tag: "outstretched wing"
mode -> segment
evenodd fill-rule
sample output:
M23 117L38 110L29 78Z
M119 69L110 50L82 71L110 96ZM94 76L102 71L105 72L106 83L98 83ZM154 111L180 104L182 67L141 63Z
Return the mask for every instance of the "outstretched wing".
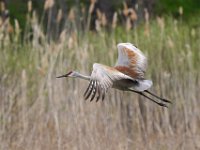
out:
M147 59L144 55L140 50L130 43L120 43L117 45L118 49L118 59L115 68L121 72L127 75L132 77L133 78L144 78L144 74L146 70L147 66Z
M98 101L101 97L103 101L105 96L105 95L108 89L112 87L114 82L123 79L128 79L132 80L132 78L122 73L115 69L114 68L99 64L95 63L93 66L93 70L91 76L90 82L88 87L84 95L85 99L87 99L90 97L91 97L90 101L92 101L95 97L96 93L98 93L98 95L96 101Z

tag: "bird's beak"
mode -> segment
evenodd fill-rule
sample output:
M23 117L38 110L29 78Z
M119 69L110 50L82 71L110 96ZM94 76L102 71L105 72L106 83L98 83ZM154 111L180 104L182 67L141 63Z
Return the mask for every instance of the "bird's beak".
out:
M71 70L69 73L56 77L57 78L69 77L69 76L72 72Z

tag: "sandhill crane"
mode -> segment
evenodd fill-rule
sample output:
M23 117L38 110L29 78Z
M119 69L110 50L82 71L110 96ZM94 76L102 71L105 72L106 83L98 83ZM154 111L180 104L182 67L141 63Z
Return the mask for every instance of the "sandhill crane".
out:
M168 103L172 103L170 101L160 97L154 94L147 90L152 86L152 81L150 80L146 80L144 77L145 72L147 67L147 59L141 51L131 43L120 43L117 45L118 51L118 59L116 65L113 67L111 67L104 65L96 63L93 64L93 70L91 76L89 76L83 75L75 71L71 71L65 75L59 76L56 78L68 77L79 78L84 79L90 81L88 86L84 94L85 100L87 100L90 96L90 101L92 101L95 97L96 95L96 101L97 101L101 98L103 101L106 93L109 88L113 88L118 89L124 91L129 91L134 92L143 96L147 98L157 104L164 107L167 107L167 105L163 103L164 102ZM159 99L161 102L159 102L148 96L145 93L149 94L155 98Z

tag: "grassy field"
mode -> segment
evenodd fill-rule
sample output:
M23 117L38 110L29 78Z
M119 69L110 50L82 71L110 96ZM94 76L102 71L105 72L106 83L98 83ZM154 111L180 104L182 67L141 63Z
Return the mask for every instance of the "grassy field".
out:
M80 31L70 26L66 26L59 36L58 40L54 41L48 39L37 18L33 13L27 21L27 30L24 37L21 37L19 24L16 19L12 34L6 32L7 26L1 26L0 31L0 139L0 149L20 150L45 149L51 150L74 149L84 150L88 149L99 150L105 149L114 150L148 149L152 150L159 149L163 150L168 149L200 149L200 91L200 28L191 26L181 20L176 20L169 17L150 20L146 19L144 23L139 24L130 31L128 24L114 27L109 32L103 28L98 28L98 32L88 31ZM149 64L146 77L153 80L154 85L150 90L158 94L171 100L174 103L167 108L162 108L142 97L135 94L111 89L106 96L105 101L94 102L84 101L83 94L88 84L87 81L68 79L56 79L56 76L63 74L71 70L76 70L88 75L91 73L93 63L98 62L104 64L114 66L118 55L116 45L120 42L131 42L144 52L148 59Z

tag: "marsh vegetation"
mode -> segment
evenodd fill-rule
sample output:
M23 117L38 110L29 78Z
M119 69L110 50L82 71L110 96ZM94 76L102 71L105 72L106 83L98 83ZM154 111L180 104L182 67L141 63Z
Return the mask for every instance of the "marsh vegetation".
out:
M97 150L108 149L196 149L200 148L200 91L200 27L191 25L179 19L175 19L169 16L160 17L150 20L146 11L144 21L136 25L132 26L131 19L137 19L128 15L124 24L119 24L117 20L118 16L114 15L111 26L109 30L105 27L107 22L100 11L99 16L96 22L96 31L89 30L87 26L91 20L87 20L84 30L80 30L74 19L76 13L72 11L62 31L57 32L57 38L53 40L49 38L47 31L43 27L37 14L30 8L27 14L26 27L22 37L21 29L17 20L15 20L11 30L9 27L9 19L6 23L1 20L0 33L0 139L0 149L11 149L15 150L30 149L93 149ZM120 42L131 42L141 49L148 58L148 68L146 73L146 77L153 80L154 86L149 90L171 100L173 103L168 109L160 107L140 96L134 93L122 92L113 89L108 92L104 101L94 102L84 101L83 94L88 84L87 81L68 79L56 79L56 76L63 74L71 70L76 70L88 75L92 72L92 64L96 62L112 66L116 63L117 57L117 49L116 45ZM58 28L59 26L59 14L57 20Z

